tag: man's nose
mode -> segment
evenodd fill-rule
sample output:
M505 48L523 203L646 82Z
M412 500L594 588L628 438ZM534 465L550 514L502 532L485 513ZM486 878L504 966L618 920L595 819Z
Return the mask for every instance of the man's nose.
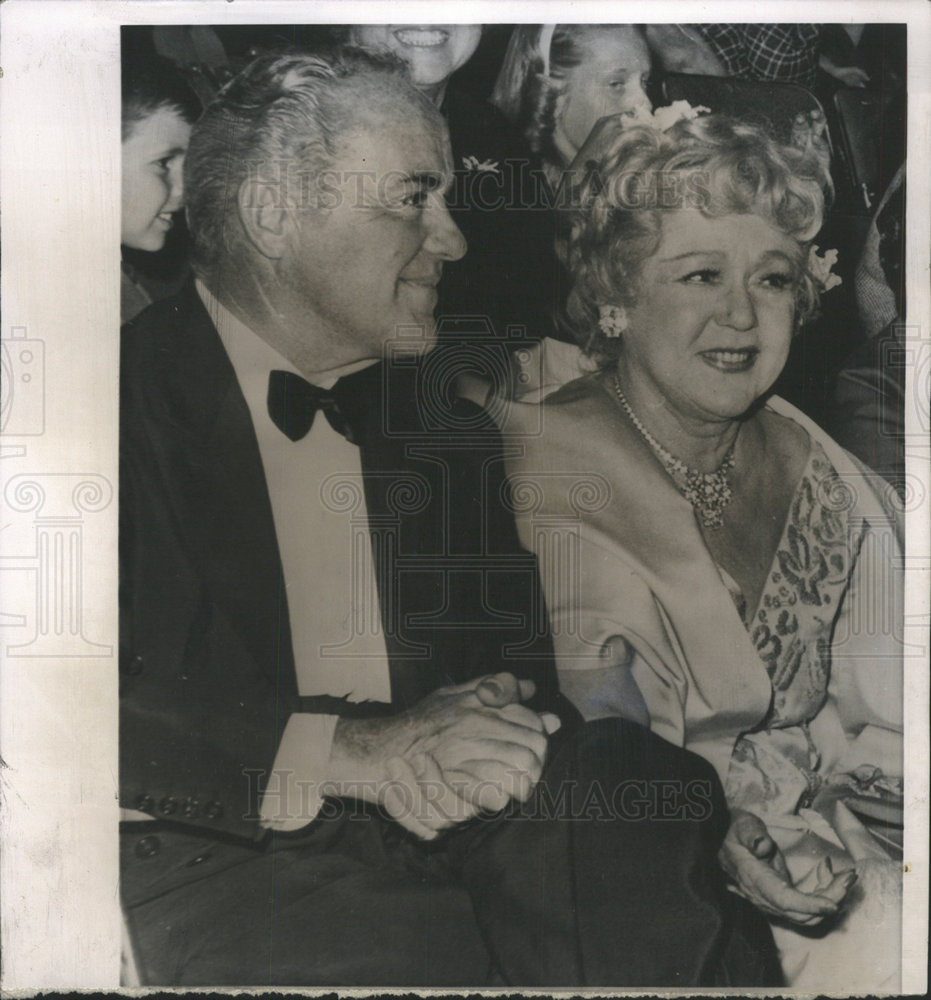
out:
M430 210L426 213L428 230L424 245L424 249L442 259L452 261L461 259L467 251L467 241L453 219L442 195L436 194L432 199Z
M739 330L744 331L754 328L758 322L753 301L744 283L736 282L727 288L719 306L717 320L720 324Z

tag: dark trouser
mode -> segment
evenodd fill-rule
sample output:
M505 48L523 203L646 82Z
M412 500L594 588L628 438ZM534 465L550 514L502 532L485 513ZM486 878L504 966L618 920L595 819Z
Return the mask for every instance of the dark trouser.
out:
M160 823L127 825L121 838L123 897L143 982L148 985L481 986L614 986L777 985L779 973L769 928L749 906L725 892L715 856L728 822L719 782L707 763L622 720L601 720L554 741L544 777L531 801L508 815L473 822L431 845L420 843L369 809L349 804L336 816L322 819L297 836L275 836L262 848L206 839Z

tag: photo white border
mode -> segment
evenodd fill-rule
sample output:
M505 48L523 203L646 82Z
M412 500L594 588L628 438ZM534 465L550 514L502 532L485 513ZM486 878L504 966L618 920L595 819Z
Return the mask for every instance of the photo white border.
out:
M909 24L907 281L911 355L916 366L907 397L908 472L923 483L924 494L907 514L906 642L925 651L906 660L906 807L903 993L926 992L928 929L928 620L931 589L928 399L931 382L931 314L928 275L931 216L928 175L931 110L931 7L922 0L847 0L688 3L611 0L520 2L316 2L312 0L131 0L5 0L0 11L0 104L3 337L24 336L40 359L44 349L42 433L3 437L0 475L5 494L0 542L0 609L14 618L0 618L0 809L0 883L2 887L2 989L6 992L46 989L115 989L119 986L120 920L117 873L117 401L119 312L120 24L246 24L423 22L682 21L807 21ZM82 633L92 653L111 646L109 655L26 658L5 655L25 600L35 591L34 548L39 517L48 528L82 545ZM18 504L40 504L32 520L9 512L11 488ZM30 478L42 485L44 498L28 490Z

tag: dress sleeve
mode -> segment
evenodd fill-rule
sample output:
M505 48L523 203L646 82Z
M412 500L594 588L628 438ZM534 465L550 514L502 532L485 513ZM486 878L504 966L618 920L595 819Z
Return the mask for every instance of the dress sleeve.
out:
M573 525L559 524L535 525L530 538L526 522L519 523L525 545L531 545L539 558L561 688L588 719L618 715L647 726L668 741L682 747L685 736L685 705L688 683L665 613L641 575L616 553L606 550L586 537L586 524Z

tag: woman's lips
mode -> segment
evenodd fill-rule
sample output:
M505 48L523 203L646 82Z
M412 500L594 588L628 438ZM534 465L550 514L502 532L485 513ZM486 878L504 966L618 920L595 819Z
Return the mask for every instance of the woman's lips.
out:
M173 225L172 213L163 212L158 214L156 217L156 221L160 223L167 230L171 229Z
M437 29L417 29L405 28L394 31L394 37L403 45L418 48L428 48L442 46L447 40L450 34L446 31Z
M716 349L700 352L700 357L713 368L726 373L737 373L749 370L754 363L759 353L758 348L744 348L742 349Z

